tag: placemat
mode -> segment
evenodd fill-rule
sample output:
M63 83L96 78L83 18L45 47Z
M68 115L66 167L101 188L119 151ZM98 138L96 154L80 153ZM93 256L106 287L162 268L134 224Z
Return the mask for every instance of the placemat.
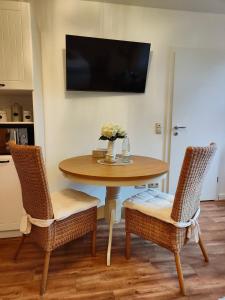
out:
M97 163L105 165L116 166L122 166L129 165L133 163L133 160L129 160L129 162L123 162L122 158L117 158L115 162L111 163L110 163L106 161L104 160L106 159L101 159L97 160Z

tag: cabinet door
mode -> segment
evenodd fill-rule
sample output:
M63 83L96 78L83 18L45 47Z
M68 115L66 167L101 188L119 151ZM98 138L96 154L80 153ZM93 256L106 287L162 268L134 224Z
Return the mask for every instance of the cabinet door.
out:
M0 156L0 231L4 231L15 230L19 229L20 220L23 212L22 201L21 189L19 180L12 158L9 154L9 156L5 155L6 156Z
M31 32L29 3L0 1L0 75L0 89L9 90L9 89L24 90L32 90L32 68L31 45Z

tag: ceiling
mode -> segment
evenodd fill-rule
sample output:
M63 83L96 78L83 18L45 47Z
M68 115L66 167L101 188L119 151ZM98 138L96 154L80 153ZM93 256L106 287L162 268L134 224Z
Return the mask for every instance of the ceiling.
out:
M89 1L100 2L111 3L120 4L131 5L158 8L166 9L181 10L200 12L211 13L216 13L225 14L225 0L82 0L85 1Z

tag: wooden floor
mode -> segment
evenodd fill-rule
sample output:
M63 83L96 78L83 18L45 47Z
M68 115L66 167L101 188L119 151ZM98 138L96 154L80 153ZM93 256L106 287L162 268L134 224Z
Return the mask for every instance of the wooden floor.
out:
M102 300L109 299L152 299L156 300L165 299L194 299L215 300L225 295L225 201L203 203L200 222L203 236L210 260L209 264L205 263L197 245L189 243L183 250L181 257L188 296L182 297L179 293L178 284L173 255L168 251L133 235L132 244L132 257L128 262L124 257L124 223L115 226L112 253L112 267L106 267L106 254L108 227L101 221L98 226L97 245L97 256L93 258L89 255L90 251L90 237L88 236L75 241L55 251L51 259L47 290L46 295L41 299L94 299ZM39 289L43 259L43 255L38 248L27 240L16 264L12 259L19 240L17 238L0 240L0 299L39 299Z

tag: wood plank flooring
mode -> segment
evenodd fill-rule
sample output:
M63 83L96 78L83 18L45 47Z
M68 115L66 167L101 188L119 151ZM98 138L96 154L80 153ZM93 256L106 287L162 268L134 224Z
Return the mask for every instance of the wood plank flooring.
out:
M225 296L225 201L203 202L200 221L203 239L209 255L210 263L205 263L198 246L191 243L184 247L181 257L187 293L186 297L180 296L173 254L158 246L134 236L132 238L132 256L128 262L124 256L124 222L115 226L112 250L112 267L106 267L106 257L108 226L101 220L98 225L97 244L97 257L90 257L90 236L86 236L67 245L53 252L50 263L47 291L43 298L39 298L39 290L43 261L43 253L33 244L27 240L24 245L17 263L12 259L18 244L18 238L0 239L0 300L27 299L49 299L53 300L70 299L86 300L91 299L103 300L110 299L122 300L139 299L170 300L174 299L209 300L216 300L221 297Z

